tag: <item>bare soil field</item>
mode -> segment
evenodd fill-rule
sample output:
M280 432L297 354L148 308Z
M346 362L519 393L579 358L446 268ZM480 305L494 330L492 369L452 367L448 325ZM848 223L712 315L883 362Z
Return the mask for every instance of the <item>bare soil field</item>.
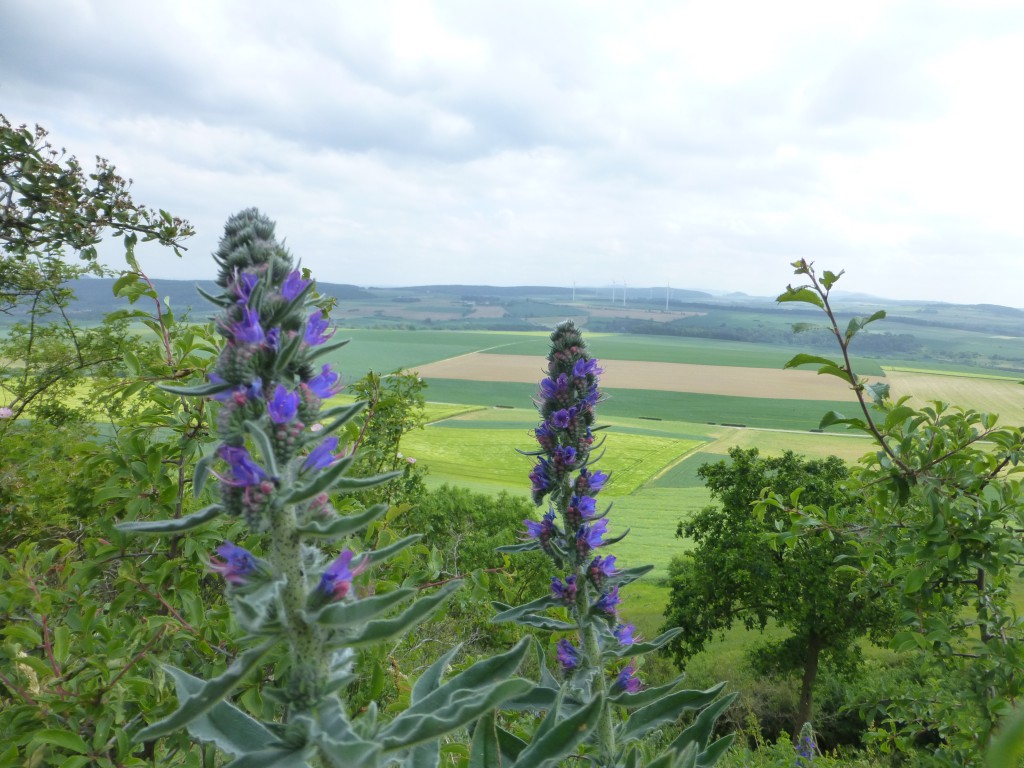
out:
M495 305L477 305L467 317L470 318L500 318L506 316L507 312L504 307Z
M951 404L984 412L1000 414L1000 424L1024 424L1024 386L1014 380L1006 380L891 370L886 370L886 378L893 398L910 395L914 403L922 405L929 401L938 400Z
M766 369L732 366L714 366L691 364L612 360L601 360L605 372L601 379L602 387L696 393L757 398L807 400L854 400L850 387L834 377L817 375L814 371ZM544 377L544 358L523 356L471 353L419 367L417 372L425 378L462 379L476 381L535 383Z

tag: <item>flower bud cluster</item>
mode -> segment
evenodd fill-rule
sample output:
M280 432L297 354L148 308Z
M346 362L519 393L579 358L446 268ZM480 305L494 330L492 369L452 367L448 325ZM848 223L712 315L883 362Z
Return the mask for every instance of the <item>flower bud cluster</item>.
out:
M618 623L619 590L615 555L600 556L596 551L607 545L608 509L598 510L597 497L610 476L591 469L594 434L595 407L602 400L598 384L601 368L588 353L580 331L570 321L559 325L552 335L547 377L541 381L535 403L542 420L534 432L539 448L530 476L533 499L538 506L548 499L549 508L540 521L525 519L526 537L535 541L566 573L565 577L552 579L552 597L575 615L578 626L599 625L597 635L623 647L633 644L633 625ZM586 665L598 665L601 659L588 657L585 641L580 649L565 637L558 644L557 658L566 675ZM632 693L641 685L635 676L635 663L622 669L612 684Z

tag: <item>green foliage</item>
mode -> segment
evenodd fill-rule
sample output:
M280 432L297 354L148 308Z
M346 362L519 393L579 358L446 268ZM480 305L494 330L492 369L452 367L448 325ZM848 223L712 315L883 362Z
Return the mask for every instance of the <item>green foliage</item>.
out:
M1024 504L1017 472L1024 445L1020 428L998 426L997 417L934 402L922 408L912 407L905 397L893 402L885 385L870 384L855 374L848 351L863 327L881 318L882 313L853 321L842 331L831 309L829 294L834 278L819 278L811 265L801 260L793 265L808 285L790 289L782 296L801 301L811 292L825 313L839 343L841 360L809 360L799 355L791 364L810 363L838 371L854 385L860 411L856 416L828 413L822 423L840 423L874 437L877 451L866 456L856 478L859 502L869 514L856 540L857 590L863 595L889 589L899 602L901 630L891 638L894 649L920 654L931 672L923 678L931 683L893 695L879 718L878 742L903 752L929 739L935 759L960 765L977 765L999 719L1020 694L1024 670L1020 626L1012 599L1013 576L1024 561L1019 531L1024 528ZM793 541L818 523L794 505ZM842 523L826 516L821 522L831 527ZM773 504L786 509L791 502L776 498Z
M801 672L801 704L796 713L794 729L811 719L813 688L822 656L838 666L855 664L860 656L855 641L872 629L876 631L890 622L885 600L879 594L850 599L849 595L855 576L836 562L850 551L850 542L835 527L807 532L787 547L770 546L771 537L790 522L786 513L768 507L758 511L753 506L766 491L829 510L833 520L849 525L857 521L854 499L845 489L848 470L840 459L806 460L788 451L777 457L761 458L757 449L736 448L729 451L729 460L700 466L698 473L720 506L711 506L678 525L677 536L694 541L694 549L671 563L669 581L672 591L666 611L665 629L679 627L681 631L668 645L680 664L703 648L708 641L739 621L748 628L764 629L770 620L789 631L789 636L762 645L756 653L763 671Z

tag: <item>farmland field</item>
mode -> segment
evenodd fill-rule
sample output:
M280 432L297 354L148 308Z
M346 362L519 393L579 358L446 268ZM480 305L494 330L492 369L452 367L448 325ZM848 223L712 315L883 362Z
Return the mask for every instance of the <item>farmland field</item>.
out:
M886 378L890 385L891 394L895 398L910 394L914 403L922 405L929 401L938 400L983 412L999 414L1001 423L1018 424L1024 423L1024 388L1018 379L981 376L955 375L933 371L896 370L890 368Z

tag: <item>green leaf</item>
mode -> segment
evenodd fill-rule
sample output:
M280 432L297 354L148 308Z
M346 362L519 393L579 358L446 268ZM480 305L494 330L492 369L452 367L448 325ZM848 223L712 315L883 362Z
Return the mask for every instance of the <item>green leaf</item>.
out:
M473 735L470 755L469 768L493 768L502 764L502 755L498 739L494 714L489 712L477 722Z
M910 595L920 591L924 585L926 578L926 571L924 567L920 567L912 570L907 576L904 583L904 594Z
M224 768L308 768L314 753L314 748L271 747L244 755L227 764Z
M361 530L385 513L389 507L385 504L377 504L359 513L339 516L331 520L326 521L314 520L298 527L297 531L301 534L306 536L333 539L343 538Z
M339 349L349 343L350 339L347 339L335 342L318 346L311 349L307 357L307 361L311 362L323 356Z
M156 386L163 391L173 394L185 396L211 396L228 390L232 388L232 384L225 382L218 383L210 382L204 384L200 384L189 386L177 386L158 384Z
M198 499L202 493L210 471L210 467L216 457L213 453L208 455L203 456L196 462L193 477L193 497Z
M796 302L812 304L824 310L824 303L818 294L809 287L803 286L796 288L788 286L785 292L776 298L776 302Z
M622 742L640 738L653 729L667 722L674 722L682 711L700 709L709 705L716 698L724 683L704 691L684 690L669 694L633 712L622 726ZM730 701L736 696L727 697Z
M339 639L338 645L347 646L356 646L372 644L406 633L413 627L427 618L457 589L461 586L461 582L450 582L433 594L419 599L395 618L371 621L360 631L353 636Z
M392 608L412 598L416 591L412 588L403 588L391 592L348 602L340 602L328 604L310 617L310 620L322 625L337 628L349 627L356 624L364 623L386 612Z
M683 631L681 627L674 627L663 633L651 641L643 642L637 642L627 646L621 646L610 649L609 655L615 658L620 658L644 655L660 649L675 637Z
M1024 754L1024 709L1018 707L1012 715L1004 719L991 743L986 756L986 768L1016 768L1019 764L1019 760Z
M704 709L695 719L693 723L682 732L670 745L670 749L682 752L691 747L699 745L698 752L703 751L713 731L714 726L718 718L732 703L739 694L734 693L723 697Z
M222 751L232 756L239 756L267 747L276 740L272 733L260 723L227 701L220 701L207 712L188 724L188 730L191 736L200 741L213 743ZM166 666L165 670L174 678L178 700L182 701L200 693L205 684L203 680L175 667Z
M403 538L385 547L365 553L366 562L366 566L370 567L379 563L387 560L395 554L420 540L423 534L414 534Z
M216 518L222 514L225 509L219 504L213 504L201 510L181 518L173 520L147 521L129 521L116 524L115 528L121 532L151 535L170 533L176 533L197 527Z
M714 742L698 756L697 763L698 768L709 768L715 764L725 753L731 746L735 739L735 734L731 733L718 739Z
M832 410L827 412L822 418L819 424L819 428L823 429L836 424L845 424L856 429L867 431L868 427L864 421L860 419L847 417L836 411Z
M498 602L492 602L492 607L499 611L490 621L498 623L509 621L517 621L523 616L563 605L564 604L549 593L528 603L514 607Z
M142 729L135 734L133 741L139 743L170 734L189 723L208 711L224 698L261 660L274 644L273 639L242 654L218 677L205 682L200 690L183 700L179 700L179 709L166 718ZM165 669L172 674L170 665L165 665Z
M43 729L33 734L30 744L35 745L46 744L51 745L80 754L86 754L90 751L87 744L78 734L68 731L57 729Z
M589 703L544 732L542 736L536 737L520 754L511 768L545 768L556 764L575 750L580 743L591 738L606 703L605 699L598 694ZM555 719L559 715L557 707L549 711L547 718Z
M830 291L832 287L844 273L844 269L838 273L834 273L830 271L824 270L820 281L826 291Z
M272 443L269 437L259 424L249 420L244 421L245 430L252 436L254 441L259 448L260 454L267 472L270 476L275 478L279 476L279 472Z
M782 368L789 369L804 365L832 366L837 367L838 363L827 358L815 355L805 354L801 353L790 359Z

